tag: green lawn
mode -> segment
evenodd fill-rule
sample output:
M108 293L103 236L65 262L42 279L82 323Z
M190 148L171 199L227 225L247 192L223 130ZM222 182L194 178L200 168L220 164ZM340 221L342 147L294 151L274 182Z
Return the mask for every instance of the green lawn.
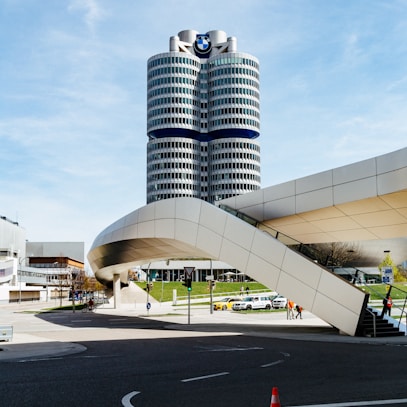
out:
M150 294L155 300L165 302L173 300L173 290L177 289L177 296L187 296L188 294L187 288L180 282L153 282L153 288L150 292ZM232 283L224 282L216 282L216 286L213 291L214 296L228 293L239 294L242 283L236 282ZM191 296L200 295L205 295L209 296L210 292L208 282L192 282L192 287ZM256 282L251 282L247 283L243 283L243 288L249 287L249 291L267 289L264 285ZM147 288L145 282L134 282L143 289Z
M375 284L373 285L365 285L359 287L364 291L370 293L371 297L369 298L372 300L377 300L382 299L386 294L389 287L385 284ZM404 300L407 295L407 285L404 283L394 283L391 292L391 297L395 300L399 299L400 300Z
M187 296L188 294L186 287L180 282L154 282L152 291L150 293L151 296L158 301L166 302L167 301L172 301L173 297L173 290L177 289L177 296ZM227 293L238 294L242 285L242 283L236 282L232 283L224 282L216 282L216 286L213 292L214 296L222 295ZM386 294L388 287L386 284L375 284L373 285L368 285L360 286L361 289L371 294L371 300L375 300L382 299ZM400 299L405 299L407 295L407 285L404 283L396 283L392 289L391 295L394 300ZM192 282L192 287L191 296L200 295L209 295L209 286L207 282ZM263 285L256 282L250 282L248 283L243 283L244 288L249 287L250 292L257 290L268 289ZM147 288L145 282L134 282L143 289Z

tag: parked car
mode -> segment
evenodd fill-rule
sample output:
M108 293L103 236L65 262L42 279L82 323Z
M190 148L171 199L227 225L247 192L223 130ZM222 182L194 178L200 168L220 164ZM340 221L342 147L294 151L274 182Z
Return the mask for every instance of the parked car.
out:
M272 305L271 302L270 297L266 296L249 296L251 297L246 297L241 300L238 301L233 303L232 308L233 310L237 311L241 310L264 309L271 309Z
M287 307L287 302L288 302L287 298L284 297L280 295L276 297L272 300L272 306L274 309L285 308Z
M226 297L219 301L214 302L213 305L213 309L216 310L228 310L232 309L233 302L240 301L240 298L228 297Z

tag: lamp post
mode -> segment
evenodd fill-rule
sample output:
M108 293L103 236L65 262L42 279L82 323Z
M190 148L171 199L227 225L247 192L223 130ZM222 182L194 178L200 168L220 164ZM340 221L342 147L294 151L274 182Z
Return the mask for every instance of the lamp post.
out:
M22 298L21 276L22 262L26 259L30 257L26 256L19 259L18 263L19 263L18 275L19 279L19 304L21 304Z
M60 274L59 277L59 295L60 305L60 309L62 306L62 279Z
M72 280L71 294L72 292L72 308L74 314L75 312L75 290L74 283Z
M67 267L68 271L69 270L71 281L71 292L72 308L74 314L75 312L75 281L74 274L71 267Z

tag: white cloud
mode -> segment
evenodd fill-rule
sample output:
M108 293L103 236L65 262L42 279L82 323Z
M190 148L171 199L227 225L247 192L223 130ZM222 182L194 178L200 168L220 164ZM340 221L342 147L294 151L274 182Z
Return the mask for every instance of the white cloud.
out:
M91 33L94 34L95 32L96 26L106 15L106 13L101 7L97 0L72 0L68 7L68 10L73 12L77 11L84 12L84 19L87 26Z

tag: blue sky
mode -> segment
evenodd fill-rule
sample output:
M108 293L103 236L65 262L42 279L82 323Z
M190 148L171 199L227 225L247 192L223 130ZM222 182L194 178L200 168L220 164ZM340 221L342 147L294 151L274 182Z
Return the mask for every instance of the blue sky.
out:
M202 3L170 0L2 0L0 6L0 192L0 215L16 220L25 228L29 241L84 241L86 253L97 234L112 222L145 204L146 152L146 65L148 57L169 50L169 38L182 30L193 29L199 31L222 30L238 39L238 50L252 54L261 61L261 121L262 187L269 186L407 147L407 0L245 0L208 0Z

